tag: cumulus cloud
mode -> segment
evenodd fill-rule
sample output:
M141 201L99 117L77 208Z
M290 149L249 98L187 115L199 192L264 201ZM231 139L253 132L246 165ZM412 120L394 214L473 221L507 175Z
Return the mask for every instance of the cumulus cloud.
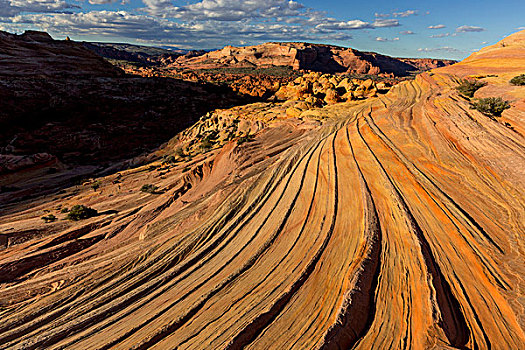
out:
M405 10L407 11L399 12L393 12L393 16L396 17L407 17L413 15L417 15L418 10Z
M476 26L472 26L465 25L458 27L456 30L456 32L460 33L469 32L481 32L485 30L484 28Z
M100 5L107 4L119 1L117 0L89 0L89 3L92 4Z
M82 37L82 36L119 38L154 44L177 45L184 47L214 48L229 43L257 44L266 41L345 41L351 39L351 31L400 26L400 18L415 15L417 11L410 10L388 14L376 13L373 20L330 18L323 12L306 7L300 0L202 0L186 2L171 0L140 0L143 4L128 11L115 11L105 10L97 11L79 10L78 4L102 5L130 0L0 0L0 28L7 28L13 31L21 31L27 29L38 29L63 36ZM414 34L410 31L404 31L403 35ZM400 40L396 38L387 41ZM385 18L392 16L397 18Z
M63 0L0 0L0 17L11 17L19 14L25 12L34 12L38 13L55 12L59 12L67 9L78 8L78 6L67 3Z
M434 25L428 26L428 29L441 29L446 28L446 26L442 24L437 24L439 25Z
M250 42L279 41L286 37L299 41L314 41L319 39L319 32L314 28L307 28L278 23L260 23L207 21L190 23L177 23L170 20L147 15L138 15L123 11L93 11L84 13L42 14L29 14L13 17L13 24L30 26L53 33L60 33L61 35L80 36L84 35L129 38L145 43L158 44L169 44L184 47L216 48L224 44L224 38L228 38L228 42L234 44ZM323 38L336 41L348 40L352 36L343 32L323 33Z
M441 38L450 36L450 33L440 33L442 34L438 34L430 35L430 38Z
M387 27L396 27L400 25L398 20L396 19L377 19L373 22L372 26L376 28Z
M315 28L322 30L350 30L357 29L374 28L370 23L359 20L343 21L330 21L330 20L326 22L318 24Z
M419 48L418 51L420 52L424 52L428 53L433 52L443 52L454 53L463 52L453 47L443 46L445 47L427 48Z
M401 40L400 39L399 37L396 37L392 39L390 39L382 37L376 37L375 40L379 42L397 41Z
M304 5L295 1L277 0L253 0L249 1L235 0L203 0L196 3L183 6L174 6L172 2L168 0L142 0L147 7L143 10L150 14L161 16L167 16L187 20L206 20L229 21L238 21L246 19L294 16L298 16Z

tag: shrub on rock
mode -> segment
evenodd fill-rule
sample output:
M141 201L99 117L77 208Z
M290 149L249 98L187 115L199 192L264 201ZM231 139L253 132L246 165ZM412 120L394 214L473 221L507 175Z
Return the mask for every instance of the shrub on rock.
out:
M499 97L490 97L486 98L481 98L471 104L475 109L484 114L490 116L497 117L501 116L502 112L506 109L510 108L510 104L506 101Z
M486 83L472 80L462 80L462 82L456 88L456 90L463 95L467 97L472 98L474 95L475 91L476 91L480 88L486 85Z
M522 75L516 76L510 80L510 83L513 85L521 86L525 86L525 74L520 74Z
M66 217L69 220L76 221L89 218L97 215L98 213L95 209L82 205L74 205L69 212Z

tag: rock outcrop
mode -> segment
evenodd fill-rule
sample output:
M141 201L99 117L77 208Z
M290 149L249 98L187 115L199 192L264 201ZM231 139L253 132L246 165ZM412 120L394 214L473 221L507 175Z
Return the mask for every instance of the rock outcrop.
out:
M307 70L328 73L371 74L389 74L397 76L405 76L413 72L450 64L455 62L450 60L402 59L395 58L371 52L361 52L354 49L328 45L304 43L267 43L262 45L242 47L236 47L228 46L220 50L214 51L192 58L180 57L170 66L174 68L208 69L217 68L286 66L298 70Z
M228 88L167 78L145 78L128 75L79 43L70 40L60 41L54 40L46 33L30 31L20 35L0 32L0 149L0 154L20 156L29 156L40 153L49 153L69 164L86 164L99 165L126 159L157 147L182 129L189 126L203 114L218 107L226 107L251 101Z

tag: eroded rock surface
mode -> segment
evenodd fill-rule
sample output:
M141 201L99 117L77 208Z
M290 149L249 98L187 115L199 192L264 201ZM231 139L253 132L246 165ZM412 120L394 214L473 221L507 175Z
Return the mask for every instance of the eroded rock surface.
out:
M396 76L404 76L416 71L452 64L454 61L447 60L409 59L400 59L370 52L361 52L354 49L328 45L304 43L266 43L258 46L236 47L228 46L220 50L214 51L195 57L179 57L171 66L175 68L188 67L192 69L203 68L245 67L286 66L298 70L308 70L329 73L378 74L392 74Z
M490 95L506 94L512 105L500 118L512 118L515 128L475 111L456 89L461 74L479 74L477 64L465 61L460 70L441 68L390 88L390 92L366 99L328 105L316 110L324 118L288 116L284 104L266 103L213 112L158 151L174 158L119 172L39 199L2 207L0 222L0 316L0 346L7 349L114 349L291 349L406 349L525 349L524 279L525 179L524 87L509 87L508 81L485 78ZM512 49L514 58L498 68L498 76L525 70L524 31L506 39L502 58ZM64 209L80 203L95 208L101 214L79 222L64 221ZM224 130L235 134L199 151L193 140ZM476 63L485 60L483 71L490 72L492 62L480 51ZM53 213L59 220L45 224L41 217ZM152 194L140 190L146 183L158 187Z

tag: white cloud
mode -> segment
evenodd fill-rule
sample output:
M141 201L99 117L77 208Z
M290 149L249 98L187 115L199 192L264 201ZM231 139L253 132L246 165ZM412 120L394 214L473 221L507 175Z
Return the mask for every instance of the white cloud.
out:
M63 0L0 0L0 17L11 17L19 14L23 12L33 12L40 13L53 12L57 12L62 11L67 9L78 8L78 6L67 3Z
M383 18L390 17L390 14L380 13L375 13L375 17L379 18Z
M450 33L440 33L442 34L438 34L430 35L430 38L441 38L450 36Z
M183 6L174 6L171 0L142 0L147 7L143 10L150 14L157 15L163 17L172 17L190 21L200 20L233 21L238 21L246 19L297 16L305 6L295 1L277 0L252 0L248 1L236 0L204 0Z
M394 12L393 15L395 17L407 17L413 15L417 15L418 10L405 10L407 11L399 12Z
M446 26L442 24L437 24L439 25L434 25L428 26L428 29L439 29L446 28Z
M456 30L456 32L460 33L469 32L481 32L485 30L484 28L476 26L472 26L465 25L458 27Z
M333 22L329 21L325 23L318 24L315 29L324 30L348 30L359 29L372 28L372 25L370 23L359 20L353 20L349 21L335 21Z
M396 19L377 19L373 22L372 26L376 28L387 27L396 27L400 25L398 20Z
M416 34L416 33L410 30L405 30L407 31L401 31L400 34L405 35L412 35Z
M445 52L452 53L463 52L459 50L458 49L446 46L442 47L432 48L419 48L418 51L421 52Z
M398 41L401 39L398 37L396 37L392 39L390 39L382 37L377 37L376 36L375 41L381 42Z
M284 38L289 38L296 41L319 41L319 36L326 40L339 41L349 40L351 36L344 32L320 32L314 28L272 22L262 23L207 21L188 23L177 23L170 20L147 15L138 15L123 11L92 11L83 13L39 14L30 14L15 16L13 20L13 26L19 25L25 28L29 26L55 34L66 35L80 37L87 35L91 36L128 38L144 43L161 45L168 44L183 47L216 48L223 45L226 37L229 44L236 45L242 43L257 43L269 41L280 41Z
M119 1L120 0L89 0L89 3L92 4L99 4L97 5L107 4Z

